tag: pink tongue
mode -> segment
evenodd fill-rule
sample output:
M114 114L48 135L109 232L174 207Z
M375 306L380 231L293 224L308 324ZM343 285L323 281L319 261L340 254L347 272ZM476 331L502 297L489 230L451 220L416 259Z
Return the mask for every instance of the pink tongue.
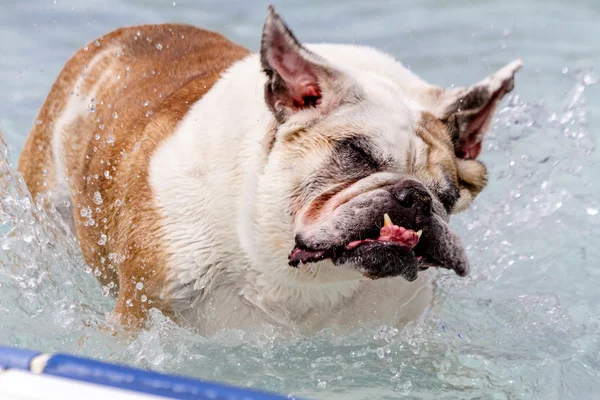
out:
M417 244L419 240L419 237L415 231L403 228L403 227L391 224L387 226L382 227L380 231L380 236L376 239L357 240L349 243L345 248L349 250L354 248L363 243L378 241L381 242L392 242L404 247L414 248Z

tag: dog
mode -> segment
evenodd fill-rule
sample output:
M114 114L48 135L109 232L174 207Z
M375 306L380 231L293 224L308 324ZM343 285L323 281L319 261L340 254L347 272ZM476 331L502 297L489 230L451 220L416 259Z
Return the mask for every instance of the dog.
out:
M125 327L142 328L152 307L205 335L225 329L246 329L267 324L300 332L314 332L323 328L352 329L374 321L398 325L418 318L431 303L438 266L465 277L471 269L463 245L448 224L450 216L466 209L487 184L487 168L478 160L484 137L499 102L514 86L514 75L523 63L517 59L471 87L444 89L425 82L389 55L366 46L334 44L302 45L273 7L269 7L262 34L260 53L255 54L214 32L179 24L146 25L118 29L86 45L67 61L43 104L20 157L19 169L34 199L59 210L79 240L85 260L106 291L116 296L115 312Z

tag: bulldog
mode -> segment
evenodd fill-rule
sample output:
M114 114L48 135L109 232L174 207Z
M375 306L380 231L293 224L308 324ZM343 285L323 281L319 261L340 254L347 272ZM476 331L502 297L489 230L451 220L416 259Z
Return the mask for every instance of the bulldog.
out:
M450 216L466 209L487 184L486 167L478 160L485 135L500 99L514 88L514 75L523 62L516 60L469 88L444 89L423 81L391 56L369 47L337 44L302 45L273 8L269 7L258 55L213 32L179 24L147 25L118 29L84 46L67 61L43 104L20 157L19 168L34 199L59 211L78 239L86 262L100 282L104 293L116 296L115 313L126 327L142 327L149 309L156 308L177 321L208 335L223 329L246 329L265 324L311 333L325 327L347 329L373 322L399 324L419 317L431 302L436 274L431 267L442 267L465 277L470 269L464 247L448 224Z

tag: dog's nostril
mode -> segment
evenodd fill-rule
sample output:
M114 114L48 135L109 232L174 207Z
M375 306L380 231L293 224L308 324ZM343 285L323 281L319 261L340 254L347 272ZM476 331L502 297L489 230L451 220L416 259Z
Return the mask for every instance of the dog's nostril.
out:
M426 191L412 185L407 185L407 186L399 189L394 194L400 206L405 209L411 209L421 216L429 217L432 213L432 198Z
M413 192L407 188L405 188L396 193L396 197L400 204L402 206L406 208L411 208L415 202L415 198Z

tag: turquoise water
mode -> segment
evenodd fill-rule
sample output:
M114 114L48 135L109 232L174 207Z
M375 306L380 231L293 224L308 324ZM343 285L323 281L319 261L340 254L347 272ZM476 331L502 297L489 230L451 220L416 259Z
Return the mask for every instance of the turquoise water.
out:
M158 313L153 313L150 327L134 340L110 336L112 299L104 296L82 259L75 241L64 233L58 218L35 211L13 167L36 113L63 63L80 45L116 27L140 23L181 21L217 30L256 51L267 2L182 0L98 1L30 0L3 4L0 19L0 123L10 155L0 148L0 343L53 351L66 351L149 368L313 398L376 399L592 399L600 397L600 246L600 162L595 146L599 137L600 97L597 72L600 56L600 1L466 1L416 0L376 2L362 1L280 1L274 3L302 41L353 42L372 45L392 53L426 79L443 86L471 84L519 56L527 65L518 73L515 92L501 105L483 156L490 169L490 184L471 209L452 221L462 234L473 264L473 274L462 280L451 274L441 274L435 309L399 332L389 327L369 326L343 337L324 331L312 337L282 338L272 326L255 333L231 331L206 339L178 327Z

